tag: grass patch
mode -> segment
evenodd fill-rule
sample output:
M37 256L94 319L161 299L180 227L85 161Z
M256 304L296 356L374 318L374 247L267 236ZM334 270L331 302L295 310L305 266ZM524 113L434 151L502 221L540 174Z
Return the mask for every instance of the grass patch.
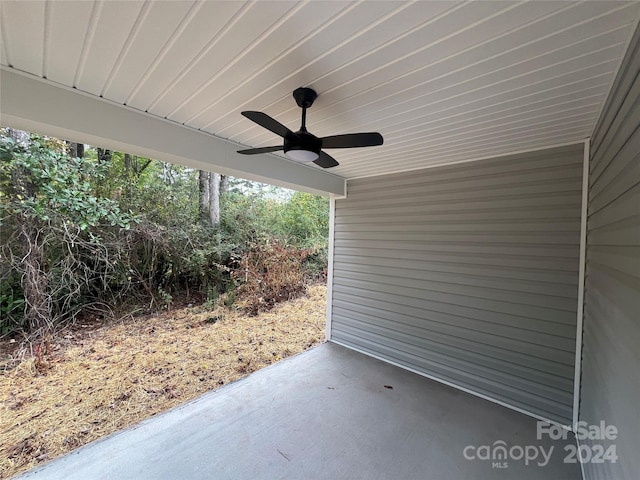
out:
M50 342L48 352L17 364L11 362L12 346L7 339L1 340L0 377L0 477L5 478L27 470L101 437L131 425L247 375L254 371L309 348L324 341L326 289L324 285L308 286L305 296L275 306L271 311L250 317L233 308L218 307L212 310L186 307L155 315L134 318L107 325L85 324L66 331Z

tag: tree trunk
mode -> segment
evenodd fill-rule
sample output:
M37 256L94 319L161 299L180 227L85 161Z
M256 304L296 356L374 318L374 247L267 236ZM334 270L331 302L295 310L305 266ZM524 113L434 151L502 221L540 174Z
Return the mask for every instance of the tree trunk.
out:
M68 155L72 158L84 158L84 144L81 143L77 143L69 141L65 141L67 147L67 151Z
M220 222L220 174L211 172L209 175L209 180L208 184L209 188L209 208L210 222L212 226L217 226Z
M200 220L204 222L208 222L210 218L209 209L209 172L199 170L199 212Z
M97 150L98 162L101 163L110 162L112 154L111 150L99 148L97 148Z
M68 155L72 158L76 158L77 156L77 143L66 141L67 151Z
M227 191L228 187L228 176L226 175L221 175L220 178L220 187L219 192L220 190L220 195L224 194Z
M30 142L30 134L25 131L13 129L11 128L7 128L7 132L9 137L14 141L14 143L18 144L26 148Z

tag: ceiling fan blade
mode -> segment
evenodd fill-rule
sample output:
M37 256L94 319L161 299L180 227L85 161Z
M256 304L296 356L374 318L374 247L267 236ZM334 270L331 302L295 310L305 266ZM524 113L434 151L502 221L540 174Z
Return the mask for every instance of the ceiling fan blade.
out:
M322 148L345 148L362 147L382 145L383 143L383 138L381 134L376 132L369 132L367 133L359 133L330 136L321 138L322 144Z
M237 153L248 155L256 154L273 152L275 151L282 150L284 146L280 145L278 146L272 146L266 147L256 148L241 150L237 151Z
M315 164L323 168L328 168L338 166L339 164L335 159L326 153L320 150L319 154L319 158L314 161Z
M294 133L286 127L268 115L262 112L256 111L242 111L242 115L263 127L280 136L284 138L284 137L294 135Z

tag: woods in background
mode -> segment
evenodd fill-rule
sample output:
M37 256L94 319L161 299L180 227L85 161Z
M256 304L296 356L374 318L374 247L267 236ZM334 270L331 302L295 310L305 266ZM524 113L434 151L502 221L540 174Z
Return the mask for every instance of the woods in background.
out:
M328 232L328 199L117 152L3 128L0 143L0 334L20 332L36 340L83 314L107 317L137 311L168 307L180 295L214 303L222 296L231 304L237 288L253 300L247 311L253 312L300 292L300 281L324 274ZM287 269L298 269L295 275L274 274L266 256L275 249L285 258L298 259L287 263ZM267 289L273 298L251 294L249 283L264 289L267 281L276 283ZM296 285L288 285L287 279L295 279Z

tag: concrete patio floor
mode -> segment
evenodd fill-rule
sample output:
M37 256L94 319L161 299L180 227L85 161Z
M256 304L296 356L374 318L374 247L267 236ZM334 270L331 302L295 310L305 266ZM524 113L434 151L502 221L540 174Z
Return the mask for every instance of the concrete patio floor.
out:
M19 477L33 479L331 479L455 479L513 479L576 480L581 478L578 464L564 464L565 444L575 444L571 435L564 443L537 439L535 419L337 345L328 343L271 366L184 405L81 448ZM508 468L492 468L492 460L467 460L463 454L465 447L493 446L499 440L506 442L508 449L514 446L554 448L547 466L538 466L541 456L526 466L524 460L507 459Z

